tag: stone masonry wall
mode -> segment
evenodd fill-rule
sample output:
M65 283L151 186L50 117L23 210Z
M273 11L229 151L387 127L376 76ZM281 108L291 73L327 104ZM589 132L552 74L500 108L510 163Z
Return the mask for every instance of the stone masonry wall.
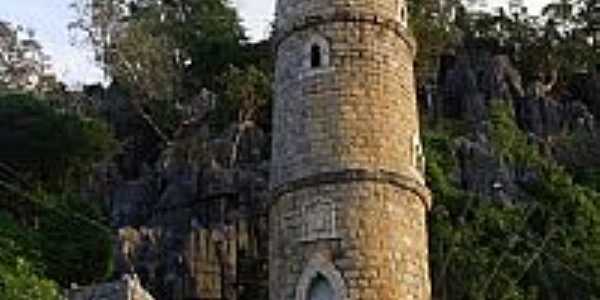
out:
M271 299L283 300L294 299L298 281L304 268L311 258L318 254L330 260L343 277L347 288L347 299L378 300L430 299L426 220L425 219L426 209L418 195L414 192L385 183L371 182L350 182L344 184L324 185L299 190L282 196L273 207L271 213L271 237L270 286L279 288L271 291ZM319 197L326 197L334 203L335 226L333 235L328 238L315 241L307 241L303 228L306 222L314 222L303 207L307 200Z
M378 25L365 22L338 22L322 24L310 29L294 33L280 44L277 60L271 181L272 186L320 173L349 169L385 170L415 176L414 151L413 140L419 135L412 62L412 51L408 44L393 31L382 28ZM317 33L330 42L330 66L319 70L307 70L303 65L305 44Z
M271 300L305 300L323 297L336 300L430 300L426 220L430 197L422 175L422 158L413 71L415 44L406 25L406 5L404 0L278 0L274 41L277 53L270 186L274 195L270 215L270 251L269 283Z
M325 19L334 14L367 15L376 16L380 19L385 20L390 20L404 25L408 17L405 0L302 0L279 0L277 4L277 13L276 26L279 31L286 31L299 25L305 22L307 18L323 18Z

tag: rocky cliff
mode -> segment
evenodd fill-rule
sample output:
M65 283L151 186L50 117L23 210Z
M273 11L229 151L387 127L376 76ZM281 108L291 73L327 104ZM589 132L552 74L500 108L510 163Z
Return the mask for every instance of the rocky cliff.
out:
M250 121L231 127L215 137L210 136L208 127L188 128L188 132L164 151L155 166L145 166L138 179L128 180L118 174L117 167L109 168L96 179L96 192L101 192L109 208L113 227L117 230L116 265L116 274L136 274L144 286L158 299L261 299L266 297L267 261L267 181L268 177L266 161L267 135Z
M575 137L584 139L588 148L593 148L597 140L596 107L600 101L594 93L597 88L596 74L581 74L581 81L568 89L554 88L555 75L542 76L526 83L507 55L493 55L487 51L477 50L443 57L437 88L421 95L422 107L425 107L426 123L430 129L440 128L451 130L457 138L454 141L453 154L459 163L459 167L453 176L465 190L482 196L507 200L519 198L521 191L520 186L532 180L534 175L523 166L515 165L502 159L492 149L490 133L491 109L494 103L503 103L508 106L521 131L526 132L530 144L538 147L548 158L557 160L569 167L576 167L578 159L573 157L572 149L565 150L565 143Z
M154 165L136 166L136 171L123 173L124 165L108 167L98 174L93 191L102 195L109 207L113 226L116 230L117 256L116 274L137 274L142 284L158 299L266 299L268 236L267 228L268 190L269 133L250 122L234 125L219 134L213 133L207 125L187 128L180 138L163 151ZM526 82L508 57L479 50L444 56L434 88L423 89L419 96L426 137L429 132L447 132L452 139L448 154L458 163L447 176L464 191L482 198L509 205L527 197L527 185L538 180L539 174L529 166L517 163L498 153L492 125L495 104L500 103L506 106L521 131L526 133L527 143L546 157L574 170L580 166L594 164L599 144L596 119L600 113L598 75L590 73L580 74L580 79L566 88L555 88L555 74L549 74ZM577 143L580 150L574 153L572 143Z

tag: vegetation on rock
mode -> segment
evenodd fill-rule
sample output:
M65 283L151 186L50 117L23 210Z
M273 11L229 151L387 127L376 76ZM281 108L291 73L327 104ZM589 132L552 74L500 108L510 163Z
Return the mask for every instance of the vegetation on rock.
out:
M112 276L114 232L108 227L106 193L85 198L83 191L100 170L106 173L112 163L125 180L138 180L144 176L161 180L161 156L178 147L195 160L219 155L205 153L207 140L231 128L241 129L247 123L260 126L269 134L272 69L268 42L247 43L236 11L223 0L162 1L146 0L77 1L75 5L80 17L71 26L85 32L113 85L97 94L53 93L42 87L31 89L23 74L37 73L37 68L21 70L23 60L7 61L0 56L0 240L0 299L59 300L59 291L72 283L85 284L98 282ZM600 32L594 12L598 2L591 0L561 0L545 8L546 20L533 18L520 10L495 14L468 12L459 1L444 1L447 6L439 7L440 1L409 1L412 29L420 45L416 65L419 90L440 84L445 67L441 56L470 57L474 72L466 78L482 86L482 49L491 55L502 54L515 66L529 92L518 91L514 99L490 98L492 88L481 89L481 114L478 120L465 120L424 109L424 134L428 184L435 197L430 219L430 251L434 299L600 299L600 191L597 125L585 133L567 129L543 136L530 131L519 119L516 106L535 100L536 105L549 110L547 102L568 107L579 100L598 119L598 97L593 83L600 59L596 34ZM484 194L469 188L465 170L470 162L460 150L466 143L497 168L503 180L487 182L492 193ZM39 48L26 48L11 29L0 37L11 40L0 52L18 54ZM427 104L427 97L443 99L452 91L441 89L420 94L422 103ZM233 146L239 144L240 134L230 134ZM583 84L582 76L592 81L591 87ZM70 108L82 106L82 112L76 113ZM209 127L207 135L197 133Z
M7 93L0 97L0 137L3 145L0 150L0 232L0 299L59 299L59 284L64 287L74 283L89 283L103 280L111 275L112 259L112 240L100 203L83 202L78 194L84 178L93 171L94 164L107 158L117 145L109 129L100 121L88 119L58 110L47 103L28 94Z
M600 296L600 288L594 279L600 270L600 193L595 189L573 183L572 176L554 162L542 157L535 146L530 144L524 132L519 129L509 107L501 102L495 102L492 108L490 119L490 142L494 152L502 159L516 168L527 169L536 174L536 180L521 186L526 193L519 199L512 199L514 203L497 202L462 189L450 174L456 174L458 166L453 155L453 142L457 138L433 131L426 134L427 164L428 183L434 194L435 204L431 217L431 252L434 292L440 299L593 299Z

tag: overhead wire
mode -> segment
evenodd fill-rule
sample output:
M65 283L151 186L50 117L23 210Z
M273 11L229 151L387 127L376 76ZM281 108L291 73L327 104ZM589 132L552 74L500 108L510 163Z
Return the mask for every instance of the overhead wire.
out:
M4 181L0 180L0 188L3 188L17 196L18 201L27 201L31 203L39 205L44 208L48 209L62 216L76 219L80 221L88 224L106 233L111 233L112 229L109 227L100 223L98 221L68 209L64 207L59 207L56 205L52 205L46 201L41 200L29 193L18 188L11 184Z

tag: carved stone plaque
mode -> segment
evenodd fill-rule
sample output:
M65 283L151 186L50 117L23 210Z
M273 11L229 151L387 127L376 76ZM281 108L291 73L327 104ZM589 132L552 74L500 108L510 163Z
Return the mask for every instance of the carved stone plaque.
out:
M312 241L320 239L330 239L336 237L335 230L335 208L334 204L331 200L324 198L316 198L306 202L303 207L302 216L302 241Z

